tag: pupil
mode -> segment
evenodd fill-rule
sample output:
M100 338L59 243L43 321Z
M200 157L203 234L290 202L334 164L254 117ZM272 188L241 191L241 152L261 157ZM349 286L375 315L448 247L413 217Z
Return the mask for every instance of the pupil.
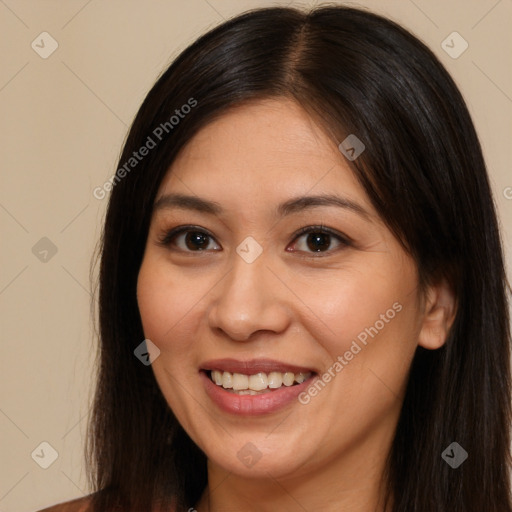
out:
M203 250L208 244L208 235L198 232L189 232L186 236L186 244L189 249L196 249Z
M330 242L329 240L330 234L316 233L308 235L307 243L310 250L318 252L323 250L327 250L329 248Z

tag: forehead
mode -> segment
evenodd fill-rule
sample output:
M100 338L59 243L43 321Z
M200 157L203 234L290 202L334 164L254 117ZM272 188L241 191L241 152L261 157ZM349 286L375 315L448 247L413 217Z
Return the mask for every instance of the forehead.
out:
M336 141L326 135L323 129L295 102L285 98L257 101L236 108L226 113L200 130L181 151L161 185L160 193L183 192L201 195L213 195L226 201L237 199L248 204L259 199L260 203L285 200L289 197L313 193L339 193L349 198L358 199L369 211L373 208L344 157L338 149Z

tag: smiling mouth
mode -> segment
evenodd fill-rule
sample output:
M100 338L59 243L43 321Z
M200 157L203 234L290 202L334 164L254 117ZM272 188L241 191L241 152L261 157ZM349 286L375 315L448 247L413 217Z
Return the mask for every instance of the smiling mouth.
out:
M212 382L218 386L229 392L240 395L256 395L273 392L284 387L290 387L298 385L313 377L313 372L298 373L273 371L268 373L260 372L250 375L217 370L208 370L206 373Z

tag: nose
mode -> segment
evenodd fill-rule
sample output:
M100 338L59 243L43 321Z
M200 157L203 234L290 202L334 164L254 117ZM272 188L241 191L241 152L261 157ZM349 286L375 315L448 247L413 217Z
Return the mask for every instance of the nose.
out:
M286 298L286 289L267 266L266 258L262 255L255 262L247 263L236 252L233 256L232 269L215 288L216 294L208 314L210 328L214 330L221 330L230 338L237 341L248 341L258 332L263 331L275 333L284 332L290 323L291 310Z

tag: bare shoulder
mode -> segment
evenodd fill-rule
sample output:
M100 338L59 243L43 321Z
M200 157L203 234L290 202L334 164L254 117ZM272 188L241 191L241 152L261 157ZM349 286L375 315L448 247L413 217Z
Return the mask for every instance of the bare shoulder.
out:
M85 496L85 497L72 500L48 507L38 512L87 512L92 500L91 496Z
M90 507L92 503L92 495L83 497L51 506L47 508L37 511L39 512L90 512ZM171 506L171 511L166 507L162 507L155 505L153 512L174 512L175 508Z

